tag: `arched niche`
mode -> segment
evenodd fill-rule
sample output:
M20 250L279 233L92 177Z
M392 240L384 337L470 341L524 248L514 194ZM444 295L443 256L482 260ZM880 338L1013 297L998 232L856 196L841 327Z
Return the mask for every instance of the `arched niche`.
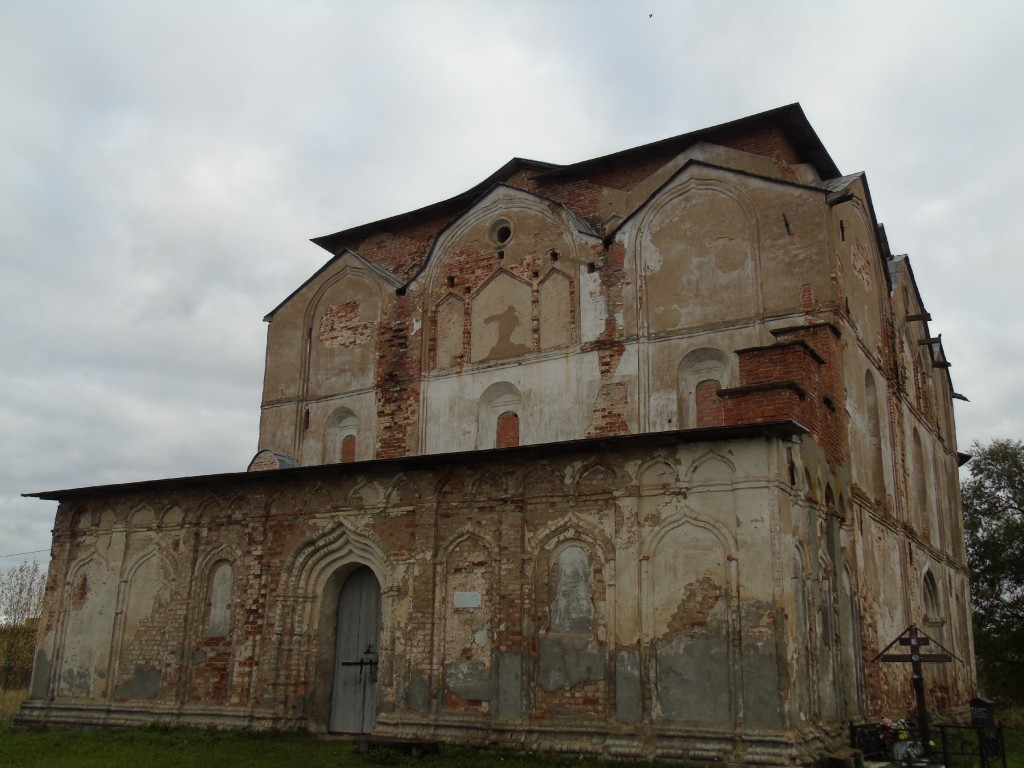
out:
M532 289L526 283L503 270L499 270L480 290L473 298L471 312L470 358L472 362L486 362L523 356L533 352L532 313Z
M638 236L646 325L649 333L671 332L756 315L760 309L756 281L756 225L749 208L734 189L715 181L689 179L662 193L642 219Z
M443 560L444 591L440 596L444 628L443 632L442 669L445 705L460 711L488 711L494 691L492 672L492 642L498 627L493 625L495 608L492 593L494 570L492 551L485 541L475 535L464 535L453 542L447 550Z
M675 468L667 461L663 459L655 459L642 467L638 474L639 483L642 488L660 488L675 485L678 481L678 474Z
M929 539L931 531L932 503L929 491L930 485L929 468L919 431L915 426L912 431L912 461L911 470L912 474L910 486L913 490L911 502L912 518L915 527L925 539Z
M377 330L381 317L383 301L380 285L367 275L360 274L354 269L344 269L340 275L325 286L314 299L308 320L308 397L313 398L341 394L365 387L373 384Z
M706 347L690 351L680 362L677 368L677 399L678 421L682 429L720 425L724 422L723 403L716 393L719 389L728 387L730 378L729 360L724 352L714 348Z
M56 681L58 696L100 698L105 692L109 674L108 666L113 635L113 623L118 578L98 558L90 556L68 568L68 578L65 584L62 611L62 649Z
M524 426L523 397L521 391L513 384L504 381L494 383L484 391L478 402L477 436L476 449L487 449L497 447L498 425L499 420L504 414L513 413L517 415L519 441L522 442Z
M324 438L323 442L324 450L323 463L342 463L355 461L360 447L358 417L350 408L342 406L334 409L326 420L324 427Z
M879 399L874 377L870 370L866 370L864 380L865 409L867 432L867 446L868 456L865 465L868 469L869 475L866 479L865 486L875 498L884 502L886 485L884 470L882 434Z
M544 349L556 348L563 333L561 319L568 317L575 326L580 308L574 280L581 261L581 246L599 242L595 233L584 234L579 221L562 207L534 194L498 184L440 233L427 254L425 268L414 280L414 289L423 295L423 327L430 331L423 335L423 356L438 368L453 367L456 339L446 338L441 328L462 329L462 320L454 305L445 305L446 298L471 296L474 309L487 285L499 275L516 276L529 293L537 292L540 308L537 320L548 330L542 332ZM480 320L503 313L510 304L485 307L485 317L471 316L471 352L463 351L465 362L508 357L490 356L499 328L483 329ZM517 301L510 303L526 321L527 339L512 332L512 347L521 344L535 351L531 306ZM565 303L564 277L547 278L555 270L570 280L568 299ZM484 300L496 303L495 296L487 295ZM438 311L443 309L439 323ZM484 338L477 337L482 330Z
M654 661L653 679L657 711L664 719L711 723L728 723L733 719L732 647L736 621L733 594L735 589L727 537L708 524L685 515L663 525L649 544L651 552L644 588L649 600L649 623Z
M156 516L153 510L147 505L143 504L136 508L129 516L129 526L134 531L149 529L154 528L156 521Z
M735 465L726 457L714 451L707 451L693 462L689 472L688 481L691 486L716 485L733 482L735 475Z
M232 599L234 588L234 578L232 564L226 560L217 561L211 570L208 583L208 617L205 636L212 637L223 637L229 635L232 628Z
M586 551L579 544L572 543L561 548L553 560L554 593L550 611L550 631L564 633L589 632L591 628L592 615L590 573L590 562Z
M552 524L538 533L534 547L537 552L534 585L536 612L532 624L536 628L537 670L534 693L536 707L546 710L555 707L582 715L594 715L602 712L598 703L605 698L608 683L607 616L613 612L609 574L614 574L614 563L608 559L615 548L610 543L574 521Z
M560 270L553 268L541 282L539 288L539 323L540 349L545 350L568 346L573 343L575 334L575 317L573 295L573 283L570 277Z
M172 595L172 569L158 552L152 551L143 555L129 568L126 580L126 594L119 632L114 694L117 699L153 699L159 696L163 687L164 656L167 649L153 643L152 638L165 636L170 617L167 609Z
M440 301L436 308L434 318L434 327L435 349L434 356L436 368L442 369L456 366L463 358L465 344L464 333L465 311L465 302L457 296L449 294Z
M882 334L881 318L885 316L884 297L888 290L887 279L883 273L884 267L876 246L877 236L870 212L859 197L854 197L846 207L832 209L832 215L836 218L834 231L840 233L839 218L843 222L841 238L836 247L840 262L840 277L850 317L867 349L876 349Z

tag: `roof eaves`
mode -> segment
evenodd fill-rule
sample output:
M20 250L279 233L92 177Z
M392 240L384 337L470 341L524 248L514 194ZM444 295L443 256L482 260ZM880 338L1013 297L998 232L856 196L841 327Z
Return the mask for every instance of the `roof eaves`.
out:
M560 207L565 211L573 225L581 232L596 238L600 237L589 224L569 209L565 205L539 194L500 182L496 182L480 194L476 195L470 204L465 207L434 235L419 268L398 290L401 294L425 272L430 263L437 244L441 237L481 201L497 189L502 187L519 192Z
M735 130L764 120L776 120L782 124L796 144L814 163L820 174L826 178L839 176L840 172L807 119L799 103L788 105L720 124L604 155L555 168L539 175L538 178L575 173L590 167L630 155L658 150L678 144L677 150L682 152L685 147L711 136Z
M687 443L767 437L788 440L797 439L810 431L794 419L776 421L590 438L539 444L529 444L508 448L454 452L336 464L316 465L255 472L246 471L151 480L28 493L22 497L61 501L73 498L145 491L162 491L178 486L204 486L226 481L260 483L281 481L294 475L334 474L343 469L358 471L375 466L392 466L409 469L427 467L433 464L445 466L479 457L517 453L524 456L570 452L596 445L605 447L620 445L651 443L660 444Z
M749 171L716 164L693 158L688 159L661 184L639 203L607 234L605 238L611 238L639 211L666 188L673 183L675 179L685 171L696 166L720 171L782 185L813 191L818 193L822 191L819 186L760 174Z
M452 197L425 206L322 236L311 238L311 242L333 253L347 241L374 230L391 228L396 223L404 219L435 213L440 213L461 203L467 199L475 199L492 188L497 183L521 169L547 170L559 167L553 164L521 158L513 158L482 181L467 190Z
M403 284L402 278L377 264L362 257L357 253L349 249L345 249L329 259L319 269L292 292L263 318L263 322L270 322L276 313L295 296L315 280L334 263L348 252L361 263L394 287L397 288Z

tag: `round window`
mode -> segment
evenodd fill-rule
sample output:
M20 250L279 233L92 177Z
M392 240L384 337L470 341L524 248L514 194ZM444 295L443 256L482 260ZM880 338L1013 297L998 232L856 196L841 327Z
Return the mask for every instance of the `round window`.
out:
M508 243L512 236L512 227L510 222L505 219L499 219L492 224L490 230L491 237L494 243L500 246Z

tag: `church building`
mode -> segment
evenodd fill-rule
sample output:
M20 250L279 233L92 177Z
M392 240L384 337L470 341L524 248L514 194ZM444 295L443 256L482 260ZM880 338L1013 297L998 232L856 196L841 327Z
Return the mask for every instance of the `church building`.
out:
M330 256L325 265L270 312L258 451L246 471L34 493L59 503L30 697L17 715L20 723L123 725L149 722L358 734L624 757L787 765L809 764L843 740L849 722L901 716L913 707L908 665L874 663L874 657L911 624L956 656L926 670L930 710L955 711L976 694L950 365L923 303L907 256L892 254L863 173L841 174L798 105L789 106L567 166L514 158L467 192L430 206L314 239Z

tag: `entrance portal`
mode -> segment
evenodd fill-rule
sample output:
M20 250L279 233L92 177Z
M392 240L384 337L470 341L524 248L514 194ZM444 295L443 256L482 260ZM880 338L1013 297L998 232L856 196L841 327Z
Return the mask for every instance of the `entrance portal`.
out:
M359 568L348 577L340 592L338 608L333 688L329 728L330 732L366 733L372 730L375 719L380 625L380 586L372 570L365 566Z

